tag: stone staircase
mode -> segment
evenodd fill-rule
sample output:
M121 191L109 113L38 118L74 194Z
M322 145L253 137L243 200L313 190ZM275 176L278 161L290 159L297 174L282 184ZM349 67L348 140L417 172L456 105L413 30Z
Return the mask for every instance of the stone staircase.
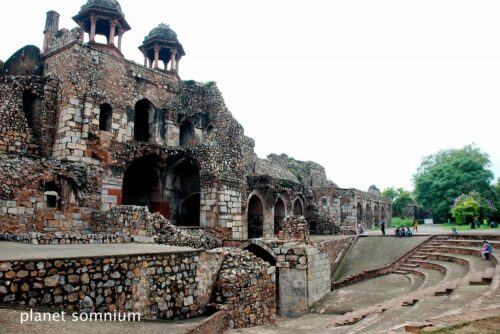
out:
M500 235L489 236L473 235L441 235L432 237L410 253L405 260L392 274L407 276L413 286L410 292L403 296L391 298L375 305L370 305L336 317L326 323L326 327L333 333L364 333L401 332L415 330L432 325L432 319L438 316L466 313L479 310L483 308L500 306L500 267L498 263L499 257L494 253L489 261L481 260L480 255L480 250L484 237L488 240L496 250L500 248ZM383 284L379 281L374 288L383 289Z

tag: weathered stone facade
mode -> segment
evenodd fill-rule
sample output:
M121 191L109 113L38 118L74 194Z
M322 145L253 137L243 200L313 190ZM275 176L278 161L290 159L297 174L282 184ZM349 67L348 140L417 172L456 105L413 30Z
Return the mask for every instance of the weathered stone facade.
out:
M365 228L370 229L379 225L381 219L385 219L389 223L392 218L392 201L388 198L383 197L379 192L365 192L355 189L347 189L331 187L320 189L313 189L314 197L315 202L322 212L330 217L337 222L342 231L354 231L356 226L360 223Z
M132 243L141 242L193 248L180 254L137 255L92 258L3 261L0 265L0 303L91 311L138 311L149 318L174 319L203 315L214 302L223 313L217 315L230 327L244 327L274 322L277 304L282 315L294 315L306 312L309 306L330 291L331 267L346 243L319 247L311 243L309 233L352 234L359 220L358 204L363 208L362 221L367 225L377 223L380 216L390 220L391 202L375 193L341 188L327 178L324 168L316 163L299 161L285 155L270 154L267 159L259 159L254 152L255 141L244 134L244 130L228 109L216 84L180 80L179 63L185 53L176 33L164 23L151 30L139 48L144 55L144 65L127 60L121 52L122 39L129 26L117 0L89 0L73 18L79 27L59 30L59 14L51 10L47 14L42 51L32 46L23 47L0 67L0 239L42 244ZM107 43L96 43L95 35L105 35ZM234 247L220 249L222 243Z

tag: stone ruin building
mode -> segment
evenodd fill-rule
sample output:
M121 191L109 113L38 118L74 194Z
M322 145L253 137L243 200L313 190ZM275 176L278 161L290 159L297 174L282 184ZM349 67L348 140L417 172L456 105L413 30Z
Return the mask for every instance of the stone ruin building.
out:
M246 261L266 269L257 271L262 281L269 282L269 288L262 284L259 293L273 297L249 318L234 314L231 326L242 327L273 320L277 305L282 314L301 312L330 290L330 269L336 257L309 241L309 233L354 235L358 222L369 228L391 218L391 202L372 186L368 192L341 188L327 179L324 168L316 163L298 161L285 155L271 155L266 159L258 158L254 152L254 140L246 136L242 127L227 108L216 84L181 80L179 65L186 53L176 33L168 25L160 24L152 29L139 47L144 56L144 64L138 64L124 57L121 48L130 27L117 0L89 0L73 18L77 26L70 30L59 27L59 13L47 11L42 50L32 45L25 46L0 65L0 231L3 239L35 243L84 243L151 242L205 249L229 246L235 251L219 250L200 258L220 255L233 261L216 260L221 272ZM193 316L193 307L189 312L182 307L163 314L157 304L144 310L144 314L172 319ZM17 302L45 305L44 295L29 298L18 294L13 296L0 289L0 301ZM288 293L286 282L304 280L307 293ZM224 291L223 279L218 285L217 301L224 304L236 303ZM196 297L183 305L209 303ZM81 308L89 304L83 299L70 302ZM107 43L96 42L96 35L105 36ZM51 305L60 306L64 301L51 299ZM256 256L266 263L253 260Z

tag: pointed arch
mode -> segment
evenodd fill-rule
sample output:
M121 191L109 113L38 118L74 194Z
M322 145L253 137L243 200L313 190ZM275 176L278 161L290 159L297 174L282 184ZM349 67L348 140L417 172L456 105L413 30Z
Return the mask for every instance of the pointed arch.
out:
M248 238L261 238L263 235L263 228L264 216L263 203L261 199L255 194L250 197L248 204Z
M286 215L286 207L284 201L279 196L275 203L274 210L274 234L276 235L282 230L283 226L283 221Z
M302 199L300 197L296 197L293 203L293 215L302 216L304 215L304 208Z

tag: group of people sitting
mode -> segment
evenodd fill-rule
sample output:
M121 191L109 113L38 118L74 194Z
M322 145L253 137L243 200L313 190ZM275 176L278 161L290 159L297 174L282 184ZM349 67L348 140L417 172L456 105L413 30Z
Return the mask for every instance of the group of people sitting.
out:
M402 227L397 227L395 230L395 236L398 237L410 237L414 234L413 233L408 226L405 230L405 227L401 226Z

